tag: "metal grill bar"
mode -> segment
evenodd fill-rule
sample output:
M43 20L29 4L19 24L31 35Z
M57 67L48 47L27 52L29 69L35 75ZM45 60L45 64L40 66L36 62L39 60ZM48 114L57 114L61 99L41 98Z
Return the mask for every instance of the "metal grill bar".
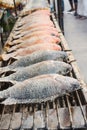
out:
M70 120L70 126L72 129L72 122L73 122L71 109L69 101L68 96L66 96L67 103L69 112Z
M48 112L49 106L48 101L46 105L45 103L45 127L47 130L48 126Z
M75 108L71 106L69 99L69 98L70 97L66 96L67 103L67 107L62 107L64 108L59 107L58 99L52 102L53 106L54 107L50 106L53 108L50 108L49 102L44 105L43 103L41 106L41 110L40 110L42 114L42 120L44 117L44 120L43 120L41 125L40 123L38 124L42 126L38 126L37 123L37 114L39 114L38 117L38 121L39 119L40 114L39 110L38 110L36 105L34 105L34 108L32 105L28 107L28 105L23 105L21 106L20 104L20 108L17 113L19 113L21 116L20 122L20 126L18 125L20 128L20 130L24 130L25 128L28 129L33 128L31 129L36 129L40 127L44 129L51 129L49 125L50 125L51 122L49 122L50 117L51 116L51 118L54 118L57 123L56 124L56 126L54 126L55 124L54 122L53 128L54 127L57 129L66 129L66 128L71 130L71 129L75 128L76 122L74 125L74 121L73 118L78 121L78 117L75 117L75 114L73 112L74 110L76 114L77 110L79 112L78 110L81 110L81 111L81 114L83 111L84 117L84 128L86 125L86 116L84 112L84 111L86 108L85 106L83 110L82 108L82 111L81 108L79 109L80 108L76 106ZM17 116L18 118L18 114L16 117L16 111L17 106L15 104L14 106L10 106L12 107L11 114L9 112L9 120L8 122L8 118L6 122L7 122L6 127L7 129L7 125L8 127L8 129L14 129L16 124L14 125L14 121L16 122L16 118ZM5 118L6 114L7 113L8 113L6 109L9 109L5 107L7 106L4 106L2 113L1 124L1 125L0 129L4 129L3 128L2 122L3 124L3 119ZM65 111L67 115L69 120L64 121L62 120L60 120L60 116L61 118L61 119L66 117L64 113L64 116L63 114ZM55 114L51 115L53 116L50 115L48 114L53 114L51 113L55 112L57 118L55 118ZM27 123L29 123L26 127L25 124ZM30 123L30 122L31 120L32 124L31 126ZM62 126L64 122L65 122L64 126ZM62 113L62 118L61 115L61 111ZM67 122L68 121L68 124L66 124ZM7 124L9 123L9 126ZM82 122L81 126L83 124ZM31 117L32 115L32 119ZM70 121L70 125L69 123ZM82 107L83 109L83 106ZM30 113L32 114L29 114ZM40 118L41 120L41 117Z
M5 107L4 105L3 108L0 121L0 127L1 127L3 115L4 115Z
M85 115L84 114L84 113L81 101L80 102L80 98L77 90L76 92L79 103L80 107L84 120L86 127L87 125L87 120Z
M33 117L33 130L35 130L35 117L36 107L34 106L33 110L34 108Z
M9 127L9 129L12 129L12 123L13 117L15 113L16 105L14 105L13 108L13 113L11 115Z
M25 107L26 106L22 105L22 114L21 121L20 130L24 129L23 128L24 116L24 111Z
M58 123L58 129L60 129L60 124L59 113L58 108L59 110L58 103L58 99L56 102L56 111Z

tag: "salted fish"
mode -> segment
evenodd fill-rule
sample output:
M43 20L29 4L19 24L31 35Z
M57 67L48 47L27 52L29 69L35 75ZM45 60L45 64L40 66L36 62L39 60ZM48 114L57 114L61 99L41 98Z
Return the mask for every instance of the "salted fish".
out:
M70 71L71 73L72 67L70 65L64 62L59 61L47 60L48 61L43 61L32 65L27 67L19 68L14 69L16 70L10 70L10 71L16 72L8 76L1 78L0 77L0 82L7 82L16 83L13 81L23 81L29 78L31 78L39 75L48 74L56 74L67 75Z
M17 39L21 37L29 36L30 35L31 36L36 34L40 34L39 35L44 33L47 34L54 35L55 36L59 36L58 32L50 29L48 28L45 29L44 27L44 30L42 30L35 28L36 29L32 29L30 32L30 30L15 36L14 34L13 39Z
M32 29L40 26L44 26L43 28L43 30L45 26L53 27L54 27L54 24L51 22L40 23L42 22L38 23L34 23L29 26L30 25L25 25L25 28L24 26L19 28L16 28L16 31L23 30L24 31Z
M33 18L35 17L36 19L36 17L45 15L46 17L50 17L50 10L48 9L40 9L42 10L37 10L28 15L26 15L26 16L21 18L20 21L18 21L17 27L19 27L27 23L29 22L27 21L29 21Z
M39 28L34 28L29 30L23 31L17 31L13 34L16 36L12 38L15 39L16 39L20 36L20 38L26 35L28 35L28 33L33 33L31 32L40 31L38 30L43 31L43 27L37 27ZM29 40L27 41L26 39L25 41L23 40L18 39L19 40L14 40L11 42L6 42L5 47L3 48L10 47L12 45L13 46L18 44L25 43L29 42ZM52 31L57 35L55 36L59 36L58 31L57 32L56 28L51 27L51 28L47 26L45 26L44 29L44 31L51 31L52 33ZM51 40L50 42L52 42ZM47 41L46 40L46 42L47 42Z
M29 38L27 37L28 38L24 37L19 38L21 39L13 40L13 41L8 43L8 45L15 46L13 45L19 44L23 42L24 42L24 40L29 43L33 44L34 43L40 42L51 43L56 43L60 41L59 37L48 35L50 34L46 34L44 35L38 36L34 36Z
M19 67L25 67L39 62L49 60L54 60L63 61L67 61L68 60L68 56L67 56L66 52L62 51L50 50L43 50L45 51L41 50L40 51L34 52L31 54L18 59L10 65L9 65L5 67L0 68L0 73L2 73L6 72L10 70L12 70Z
M30 15L23 20L22 18L20 22L19 22L17 27L15 28L22 28L24 26L28 25L28 26L32 23L36 23L34 22L39 23L43 22L42 23L47 22L52 22L50 18L50 16L46 15L42 13L43 14L40 14L30 17ZM45 17L46 19L47 20L43 21L44 19Z
M48 100L53 100L57 97L62 96L65 94L73 91L80 88L79 82L75 79L70 77L58 75L59 74L50 74L46 75L42 75L41 77L41 75L24 81L16 84L13 86L3 91L0 91L0 99L5 99L5 101L1 103L8 105L9 104L26 103L37 103L44 102Z
M51 50L56 50L60 51L61 49L62 48L58 45L56 44L52 44L46 43L48 44L38 44L34 45L24 48L21 49L21 48L17 50L14 52L7 54L2 54L0 57L1 60L6 61L13 57L19 57L20 56L21 57L25 56L29 54L31 54L36 51L41 50L48 50L46 49Z
M22 26L19 26L17 30L20 29L22 30L22 29L25 29L25 28L31 28L31 26L42 26L43 25L44 26L48 25L48 26L53 26L54 27L54 25L53 22L51 21L50 18L46 16L43 16L43 15L42 16L34 17L34 18L32 18L33 19L26 22L25 24L22 25ZM45 17L45 21L43 21ZM36 19L36 18L38 18ZM37 20L38 19L38 20Z
M42 46L47 45L47 43L43 41L41 42L33 42L35 43L26 42L19 44L16 45L10 48L9 47L5 47L4 50L7 52L13 52L19 49L23 49L33 45L42 44L44 45ZM57 44L55 43L49 42L49 46L51 44ZM60 38L58 41L58 45L60 42ZM37 33L37 36L40 36L42 34L38 35ZM36 34L35 33L35 35L36 35ZM57 37L57 39L58 39L58 38Z
M14 34L15 36L20 35L26 35L26 34L34 32L34 31L43 30L43 26L40 26L29 30L23 31L24 30L19 31L15 31ZM44 30L51 30L56 32L57 33L58 33L57 29L53 27L46 26L45 25Z

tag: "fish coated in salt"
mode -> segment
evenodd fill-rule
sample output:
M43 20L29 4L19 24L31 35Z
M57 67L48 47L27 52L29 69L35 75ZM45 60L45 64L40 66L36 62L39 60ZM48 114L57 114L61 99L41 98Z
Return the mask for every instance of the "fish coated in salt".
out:
M70 77L58 75L59 74L47 74L49 75L44 75L40 76L42 75L23 81L25 82L21 82L3 91L0 91L0 99L6 99L2 103L7 105L9 104L26 103L39 103L44 102L49 100L53 100L58 97L78 89L80 88L79 82L75 79Z
M51 43L59 43L60 41L59 37L55 36L56 35L45 34L43 35L38 36L36 35L37 36L27 37L29 36L24 37L20 37L20 39L16 39L12 41L14 42L9 42L8 45L13 46L20 43L24 42L24 40L29 43L33 44L34 43L40 42Z
M48 74L57 74L66 75L71 72L72 68L70 65L64 62L60 61L46 60L48 61L43 61L32 65L27 67L20 68L16 68L16 69L12 71L16 73L14 73L6 77L0 78L0 82L8 82L15 83L15 81L23 81L29 78L31 78L39 75Z
M51 50L56 50L60 51L61 49L60 45L49 43L51 44L48 43L46 44L38 44L34 45L24 48L21 49L21 48L17 50L14 52L7 54L2 54L0 57L1 60L6 61L13 57L20 57L18 56L22 57L25 56L29 54L31 54L36 51L43 50L48 50L46 49ZM45 39L44 38L44 40L45 40Z
M0 73L3 73L14 69L20 67L25 67L39 62L49 60L65 61L69 60L68 59L68 57L66 53L67 52L62 51L50 50L43 50L45 51L41 50L40 51L34 52L31 54L27 56L25 56L21 58L19 58L14 62L12 64L5 67L0 68Z

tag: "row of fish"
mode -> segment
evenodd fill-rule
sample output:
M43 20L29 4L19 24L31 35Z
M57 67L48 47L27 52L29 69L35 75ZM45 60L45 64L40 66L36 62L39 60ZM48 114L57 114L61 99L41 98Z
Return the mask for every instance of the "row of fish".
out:
M71 92L75 90L80 88L79 82L75 79L68 76L71 73L72 69L71 65L67 63L68 59L66 52L62 51L60 44L61 41L59 37L59 34L53 23L50 18L50 13L48 8L43 9L39 8L35 10L35 11L28 15L21 17L21 19L18 23L16 27L15 29L14 27L14 33L13 40L7 43L4 48L6 52L1 55L0 58L3 61L7 61L10 59L14 59L14 62L10 62L12 63L7 66L4 66L0 68L0 74L5 76L0 78L0 83L11 83L11 87L10 85L8 85L6 90L0 91L0 99L4 99L3 104L7 104L26 103L31 103L44 102L48 100L53 100L58 97ZM39 0L37 1L40 2Z

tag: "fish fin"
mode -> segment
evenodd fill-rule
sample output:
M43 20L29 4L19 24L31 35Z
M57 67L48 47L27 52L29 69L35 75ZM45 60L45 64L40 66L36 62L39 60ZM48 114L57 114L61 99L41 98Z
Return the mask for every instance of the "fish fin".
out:
M10 80L8 81L14 85L18 83L16 80Z
M10 41L6 43L5 46L11 46L12 45L12 41L11 43Z
M17 104L17 100L13 98L8 98L4 100L1 104L8 105L10 105Z
M10 83L14 85L18 83L18 82L14 80L10 80L6 77L4 78L0 78L0 83L5 82L3 83L7 82Z
M30 103L30 99L29 101L21 99L17 99L9 97L8 98L1 102L1 104L8 105L19 104L22 103L20 104L24 103L22 104L26 103Z
M0 68L0 74L4 74L3 73L8 71L9 69L7 67L4 67Z
M21 56L16 56L18 57L11 57L15 60L17 60L21 58Z
M10 59L18 59L13 57L15 56L12 57L11 54L2 54L0 58L4 61L6 61Z
M10 69L10 67L3 67L1 68L0 66L0 74L2 74L6 72L16 72L16 69ZM0 77L0 79L1 79L1 78Z
M28 100L24 99L20 99L8 97L8 98L1 102L1 104L7 105L20 104L26 104L29 103L27 104L32 103L32 100L30 99Z
M7 61L9 59L8 55L4 54L3 53L1 57L3 61Z

